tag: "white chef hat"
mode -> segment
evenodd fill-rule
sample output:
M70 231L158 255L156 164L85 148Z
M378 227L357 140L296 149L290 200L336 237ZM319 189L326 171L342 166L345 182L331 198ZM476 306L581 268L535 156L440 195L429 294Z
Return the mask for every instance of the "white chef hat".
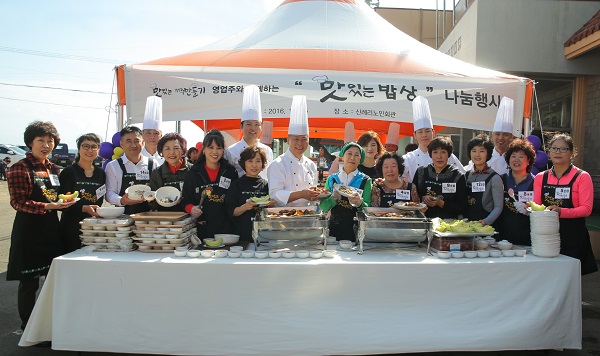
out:
M493 128L492 132L502 132L513 133L514 101L510 98L504 96L501 100L499 108L497 113L495 122Z
M289 125L288 134L293 135L309 135L308 117L306 97L302 95L294 95L293 98L290 115L290 120Z
M256 120L262 123L262 114L260 96L260 91L257 85L249 85L243 88L243 98L242 109L241 122L252 120Z
M353 142L357 141L356 140L356 135L354 126L354 122L349 121L345 123L344 138L344 143Z
M269 121L264 121L262 124L262 133L260 138L260 142L264 144L270 145L274 142L272 142L273 138L273 122Z
M412 101L413 115L414 131L424 128L428 128L433 129L433 125L429 105L427 99L421 96L418 96Z
M144 116L143 125L143 130L151 129L160 131L160 126L161 128L163 110L162 109L162 98L155 96L151 96L147 98Z
M387 139L385 144L389 144L398 145L400 126L398 123L390 123L388 131Z

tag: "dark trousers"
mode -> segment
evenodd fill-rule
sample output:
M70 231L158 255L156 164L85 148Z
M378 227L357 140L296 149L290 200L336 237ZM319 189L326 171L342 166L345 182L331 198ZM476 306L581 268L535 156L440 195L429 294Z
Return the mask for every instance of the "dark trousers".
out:
M24 330L30 317L34 307L36 299L36 293L39 288L39 277L35 278L22 280L21 279L18 288L18 307L19 315L22 321L21 325L21 329Z

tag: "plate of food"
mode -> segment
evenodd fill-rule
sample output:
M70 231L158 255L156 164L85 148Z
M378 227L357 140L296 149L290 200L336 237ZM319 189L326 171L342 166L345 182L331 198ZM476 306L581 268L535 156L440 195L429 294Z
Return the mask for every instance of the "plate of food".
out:
M81 199L79 198L74 198L70 200L67 200L59 199L56 203L60 205L70 205L75 203Z
M145 192L150 191L151 191L151 189L148 185L136 184L138 185L133 185L129 187L125 190L125 192L131 200L143 200Z
M268 195L261 197L251 197L250 200L256 204L258 206L266 206L270 201L270 196Z
M332 193L327 190L323 187L316 186L312 186L308 189L319 193L318 197L319 199L323 199L329 197Z
M334 189L340 193L340 195L347 197L351 197L355 195L356 194L360 196L362 195L362 190L360 189L344 185L338 184L334 184Z
M164 207L171 207L176 205L179 201L181 196L181 192L177 188L170 186L164 186L156 190L155 195L156 202L160 205Z
M414 202L398 202L393 205L394 208L401 210L420 210L426 207L426 204Z

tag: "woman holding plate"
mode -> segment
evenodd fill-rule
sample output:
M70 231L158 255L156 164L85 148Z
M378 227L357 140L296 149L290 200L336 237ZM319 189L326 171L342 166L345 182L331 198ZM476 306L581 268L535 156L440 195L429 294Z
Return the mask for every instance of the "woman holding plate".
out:
M245 175L234 181L228 191L225 198L225 202L229 216L231 217L234 228L234 233L240 235L240 241L252 242L252 235L253 225L251 219L257 215L260 211L261 207L271 207L275 205L275 200L268 200L258 204L251 199L254 198L263 198L269 196L268 181L258 175L266 168L267 160L265 150L256 146L250 146L243 150L240 155L239 164L245 172Z
M509 172L502 175L504 190L504 207L500 216L495 223L496 230L500 233L499 240L505 239L517 245L531 246L530 225L529 213L525 209L525 203L533 199L533 187L534 177L531 173L531 169L535 162L536 155L534 147L528 141L520 139L514 139L509 145L505 157L507 163L509 168Z
M58 191L60 184L59 177L60 167L50 162L47 157L61 140L53 123L36 121L27 126L24 133L24 142L32 150L26 153L26 157L9 168L7 175L11 206L16 210L11 236L11 241L7 275L7 281L19 280L18 295L18 309L21 320L21 329L24 330L35 304L36 294L39 287L39 277L47 274L53 258L64 254L64 245L59 230L59 221L57 211L68 207L74 203L63 204L58 202Z
M61 172L59 177L60 183L59 193L64 194L71 194L77 192L80 200L67 209L63 210L60 221L62 232L65 242L66 252L71 252L81 247L80 232L80 222L87 217L100 217L95 211L102 205L106 189L105 183L106 177L104 170L93 165L94 161L98 156L101 140L99 136L93 133L89 133L79 137L76 141L78 149L78 153L74 164L67 167Z
M330 235L340 239L344 239L356 241L356 226L354 219L356 212L370 205L372 185L371 178L358 170L358 165L364 162L365 156L365 151L361 146L354 142L350 142L343 146L340 155L343 159L344 163L342 170L329 176L324 189L334 193L331 196L321 201L320 206L324 212L331 211L329 225ZM338 185L342 187L343 191L338 188ZM347 190L353 193L345 192Z
M431 141L428 146L428 152L433 162L426 166L422 166L417 169L413 181L416 186L417 191L422 201L428 208L425 215L430 218L439 217L443 219L457 219L464 211L466 203L466 188L465 177L454 165L448 164L449 158L452 154L453 148L452 142L448 137L438 136Z
M581 275L589 274L598 270L594 255L591 246L589 234L584 219L591 214L594 200L593 193L593 184L589 173L582 170L573 165L571 161L575 154L572 138L566 134L557 134L549 142L549 155L554 167L537 175L534 181L534 201L538 204L545 204L548 209L558 213L560 225L559 229L561 246L560 253L581 260Z
M371 198L371 206L376 207L390 207L399 202L414 202L419 203L420 201L415 185L407 182L401 178L404 172L404 162L403 158L395 153L385 152L379 159L376 165L377 175L384 178L378 182L373 183Z
M183 186L183 205L186 211L194 218L198 218L197 235L201 239L214 237L214 234L231 233L232 225L225 204L225 196L232 183L238 178L237 170L224 158L225 142L223 135L217 130L212 130L206 134L199 159L186 174Z
M163 157L165 161L160 167L151 172L150 179L150 187L153 192L162 187L168 186L173 187L181 191L183 187L185 176L192 166L182 155L186 150L187 140L177 133L168 133L159 140L157 146L157 151L161 157ZM171 207L165 207L161 205L155 199L149 202L150 209L164 211L184 211L184 207L181 202Z

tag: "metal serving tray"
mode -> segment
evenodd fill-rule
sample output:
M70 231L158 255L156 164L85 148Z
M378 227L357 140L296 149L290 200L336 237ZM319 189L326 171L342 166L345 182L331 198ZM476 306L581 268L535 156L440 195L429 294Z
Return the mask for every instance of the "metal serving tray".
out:
M363 241L376 242L408 242L419 243L425 241L432 226L431 222L421 211L400 212L396 209L392 208L364 208L362 211L357 213L358 229L359 253L363 253ZM407 215L407 217L383 217L375 216L374 213L393 213Z
M296 241L315 240L328 236L328 220L325 214L322 213L318 206L307 206L305 207L283 208L268 208L263 210L253 221L253 240L258 246L260 239L269 241L273 240L290 241ZM288 216L274 217L269 215L285 210L289 210L293 209L303 211L307 209L316 213L299 216Z

